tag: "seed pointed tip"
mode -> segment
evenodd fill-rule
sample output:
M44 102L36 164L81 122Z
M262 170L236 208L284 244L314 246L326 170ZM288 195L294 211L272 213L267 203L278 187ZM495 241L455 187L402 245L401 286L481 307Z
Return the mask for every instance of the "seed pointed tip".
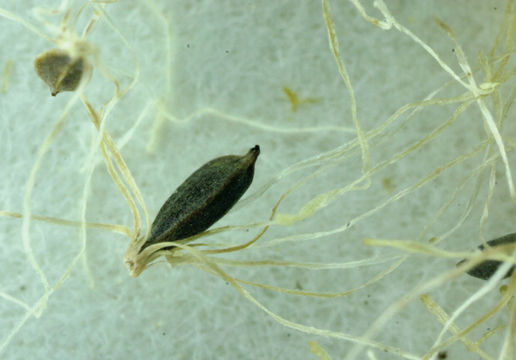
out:
M260 154L260 149L259 145L254 145L256 146L252 147L246 155L244 155L244 158L249 160L254 163Z
M260 147L259 145L255 145L254 147L250 149L250 152L256 153L256 155L259 155L260 153Z

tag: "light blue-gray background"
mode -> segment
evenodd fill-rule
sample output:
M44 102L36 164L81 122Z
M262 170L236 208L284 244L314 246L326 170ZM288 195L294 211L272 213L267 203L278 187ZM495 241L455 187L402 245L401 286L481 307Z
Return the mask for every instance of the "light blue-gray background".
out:
M320 1L140 1L121 1L104 7L113 26L102 16L90 31L87 41L94 46L103 65L126 87L135 75L134 57L117 32L127 40L139 64L139 80L106 117L106 128L122 148L121 152L142 193L151 217L182 180L207 160L223 154L242 154L257 143L262 147L251 196L290 165L346 144L355 138L349 97L328 45ZM309 349L309 341L317 341L335 360L343 357L353 347L351 342L307 334L280 325L221 280L192 265L170 268L164 263L147 270L137 279L130 278L121 260L129 239L109 232L88 229L86 256L90 277L81 258L61 287L51 294L41 318L31 317L17 330L27 311L7 298L0 299L0 339L3 359L316 359ZM487 136L479 109L473 106L433 141L373 175L369 189L348 192L308 219L288 227L273 226L254 249L223 257L238 260L283 260L336 263L396 255L398 251L363 246L363 237L427 241L453 228L465 212L476 182L469 180L447 211L420 239L421 232L470 171L483 163L482 153L446 171L422 188L356 222L349 230L334 235L264 247L268 241L298 234L309 234L338 228L372 209L452 159L470 151ZM375 129L401 106L421 100L451 79L420 46L396 30L384 31L366 22L349 1L330 1L330 7L340 44L340 51L355 90L359 121L364 131ZM27 182L38 150L73 94L64 92L53 99L32 68L35 56L55 46L15 21L0 17L0 68L12 60L6 91L0 94L1 157L0 210L22 212ZM83 106L77 102L41 162L30 202L32 213L79 221L84 190L87 183L87 221L133 225L127 205L110 178L99 153L90 157L98 138ZM416 286L454 267L455 260L417 255L408 259L400 268L372 286L340 299L316 299L248 288L259 301L282 317L305 325L361 336L387 307ZM435 15L453 28L481 83L484 77L477 65L478 51L488 52L503 18L505 1L399 1L386 1L393 15L437 52L459 74L453 43L432 19ZM393 262L341 270L309 270L277 267L225 267L232 276L282 287L334 293L360 286ZM44 295L43 285L25 255L20 219L1 217L0 290L32 306ZM61 277L81 248L79 229L32 221L29 232L34 255L52 287ZM417 298L392 318L375 339L419 356L428 352L442 327ZM369 144L372 166L385 161L434 130L452 114L457 105L427 107L402 126L402 117ZM356 148L290 195L279 208L280 213L295 213L315 195L345 186L361 176L361 152ZM267 221L273 206L286 189L318 168L305 168L280 180L265 193L224 218L217 225L244 224ZM479 221L489 185L484 175L470 215L443 245L443 249L470 250L480 242ZM503 167L499 166L497 185L484 236L493 237L510 232L515 209L508 199ZM34 17L34 7L59 8L60 1L2 1L0 7L23 19L47 35L56 36L50 25L58 25L63 15L44 15L45 23ZM477 289L482 282L462 276L429 293L449 314ZM113 87L94 64L94 74L84 93L96 109L113 95ZM470 309L457 323L465 328L500 297L495 290ZM257 230L222 233L205 241L239 243L250 240ZM471 334L471 341L478 339L486 330L506 323L506 309ZM504 338L501 331L481 345L495 357ZM447 349L451 359L475 358L458 342ZM303 99L312 99L293 110L282 88L288 87ZM80 34L94 11L87 5L74 29ZM436 97L450 97L465 93L465 89L453 84ZM396 359L400 356L373 349L377 359ZM381 18L380 12L364 0L368 14ZM72 16L83 3L70 2ZM87 175L92 160L96 165L90 182ZM509 139L514 128L509 122L504 133ZM153 136L157 117L164 120Z

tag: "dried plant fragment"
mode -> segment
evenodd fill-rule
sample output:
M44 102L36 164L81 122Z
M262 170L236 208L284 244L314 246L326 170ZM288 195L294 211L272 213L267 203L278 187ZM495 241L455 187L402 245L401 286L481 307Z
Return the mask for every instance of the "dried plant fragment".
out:
M0 90L1 93L6 93L7 91L9 79L9 75L10 75L12 69L13 61L9 59L5 64L4 66L1 83Z
M503 263L503 262L495 260L487 260L474 267L467 272L469 275L480 279L487 280L494 274ZM486 242L490 247L494 247L516 243L516 233L512 233ZM514 266L512 266L504 277L505 278L510 277L514 270ZM461 260L457 265L463 264L466 260ZM481 250L484 250L484 246L480 245L478 248Z
M228 155L211 160L202 166L187 178L165 202L158 213L152 225L148 239L142 245L140 240L130 246L125 255L125 261L132 275L137 276L144 268L152 253L143 251L151 245L183 239L200 233L206 230L228 212L247 190L253 180L255 163L260 153L260 149L257 144L244 156ZM159 250L167 249L166 247Z
M34 62L35 70L38 75L49 87L51 91L51 95L55 96L59 93L65 91L73 91L79 86L83 74L89 73L89 65L83 57L73 57L66 51L58 49L52 49L37 56Z

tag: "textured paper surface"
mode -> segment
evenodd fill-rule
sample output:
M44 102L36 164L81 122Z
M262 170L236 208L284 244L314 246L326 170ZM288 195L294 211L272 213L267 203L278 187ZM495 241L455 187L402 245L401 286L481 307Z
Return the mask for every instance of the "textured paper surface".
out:
M428 137L454 114L460 103L413 108L382 129L389 117L406 104L420 102L449 82L434 98L452 98L468 92L419 44L398 29L383 30L365 21L351 1L330 1L329 9L339 44L339 53L353 87L360 130L369 137L365 168L363 147L357 145L350 96L331 50L320 1L119 1L106 6L85 39L99 57L92 56L93 75L82 91L97 112L115 93L114 83L104 76L108 71L123 89L135 83L113 106L104 109L103 126L115 141L143 196L151 221L167 197L193 170L216 156L243 153L256 144L262 148L249 198L215 225L241 225L267 222L277 201L292 185L305 181L279 205L277 223L251 249L217 257L238 261L265 260L331 264L326 269L312 270L289 266L220 266L233 277L299 291L335 293L357 288L392 266L407 251L364 245L363 238L410 240L429 245L429 238L450 234L434 246L451 251L473 251L481 241L481 216L488 196L490 168L486 166L466 179L489 158L500 155L496 144L444 170L446 164L474 151L491 133L476 103L433 138ZM286 327L247 300L228 283L192 265L170 267L163 261L131 279L121 260L130 239L106 230L97 230L15 218L4 212L27 213L69 220L134 226L129 207L109 176L99 148L99 136L76 92L64 92L54 97L34 72L33 61L38 54L55 47L65 9L69 9L72 23L84 3L46 1L43 7L62 10L53 15L42 10L40 1L2 1L0 69L5 70L0 95L1 140L0 235L0 347L2 359L312 359L312 340L333 359L345 358L368 329L391 305L430 279L455 269L456 259L412 253L395 271L372 285L347 296L332 298L311 298L243 285L257 300L279 316L302 325L332 332L323 336ZM462 75L453 41L434 21L435 16L453 29L472 67L478 85L486 78L476 58L480 50L488 54L504 16L506 1L387 1L387 6L395 19L428 45L453 72ZM416 297L390 317L371 342L354 358L391 359L418 357L430 351L443 326ZM514 210L503 164L499 158L496 163L496 185L482 233L487 239L512 232ZM485 283L462 275L431 290L428 295L450 315ZM456 324L463 329L488 310L500 297L496 287L462 314ZM237 245L250 240L261 228L250 227L204 238L200 242ZM467 336L474 342L489 330L508 323L509 311L505 308ZM494 359L499 355L505 335L502 329L479 346ZM71 29L79 38L95 14L95 6L87 4ZM65 110L67 116L35 170L38 152ZM286 174L282 171L296 164L340 148L340 153ZM446 348L451 359L467 359L471 354L461 341ZM510 143L515 131L512 119L504 123L502 138ZM380 11L364 0L366 14L384 20ZM46 302L39 319L24 306L36 309ZM277 179L273 186L257 197L262 187ZM448 201L450 205L434 223L433 219ZM485 99L490 113L496 114L489 97ZM413 145L425 138L429 141L408 152ZM384 164L361 181L363 173ZM30 197L26 191L35 169ZM48 282L48 292L34 263ZM363 260L374 264L359 266Z

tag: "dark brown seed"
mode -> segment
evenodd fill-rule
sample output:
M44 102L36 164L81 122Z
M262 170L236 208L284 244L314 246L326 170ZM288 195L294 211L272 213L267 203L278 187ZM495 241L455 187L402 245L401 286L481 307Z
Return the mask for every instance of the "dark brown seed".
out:
M74 59L66 51L58 49L54 49L47 51L37 57L34 62L35 70L39 77L49 86L52 96L56 96L59 92L66 91L74 91L78 86L85 71L87 65L84 59L80 57Z
M467 273L471 276L485 280L487 280L496 272L503 262L495 260L487 260L469 270ZM516 233L512 233L486 242L491 247L496 247L498 246L516 243ZM514 266L512 266L504 277L505 278L511 276L514 270ZM461 260L457 265L463 264L466 260ZM484 250L484 246L480 245L478 248L481 250Z
M246 191L253 180L255 162L261 150L257 144L244 156L229 155L214 159L206 163L187 178L167 200L161 208L152 225L149 237L142 247L139 252L151 245L162 242L168 242L185 238L198 234L207 229L227 213Z

